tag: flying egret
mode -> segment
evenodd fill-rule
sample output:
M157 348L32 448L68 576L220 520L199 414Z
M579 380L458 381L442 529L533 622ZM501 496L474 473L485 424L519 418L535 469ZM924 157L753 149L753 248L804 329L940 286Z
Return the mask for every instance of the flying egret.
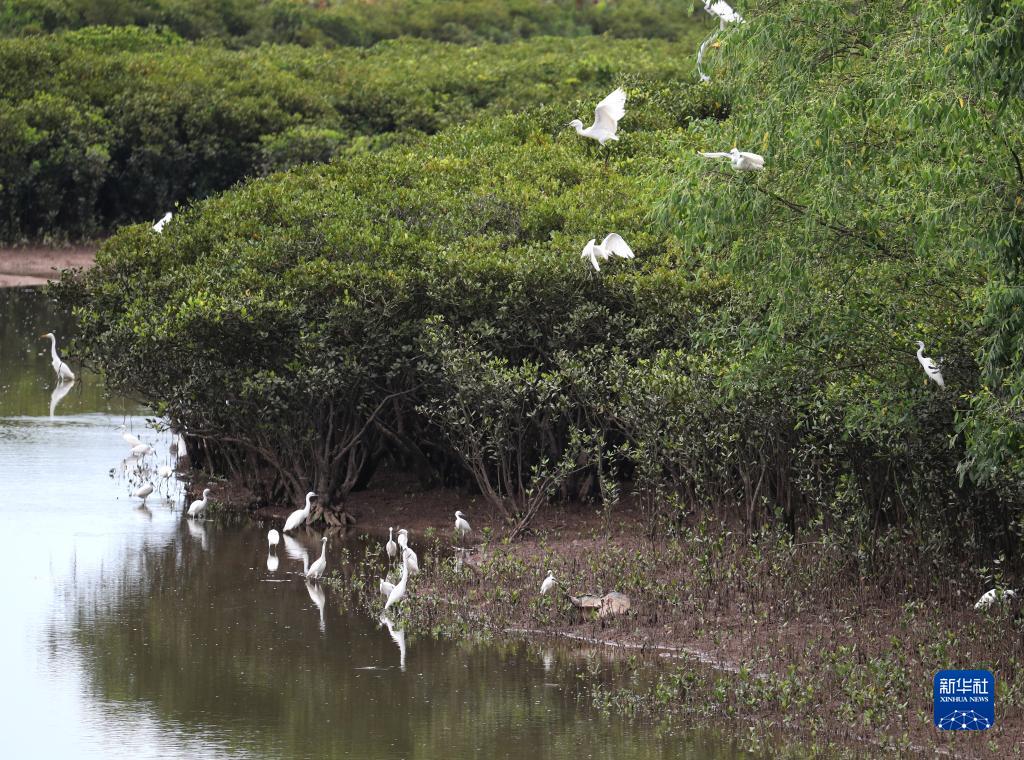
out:
M150 494L152 494L154 490L152 483L146 483L135 491L134 490L133 496L142 499L142 504L145 505L146 500Z
M553 572L549 570L548 574L542 583L540 591L541 595L545 595L553 588L557 581L555 580Z
M581 254L581 259L589 260L596 271L600 271L598 259L606 261L613 255L626 259L634 259L634 252L618 233L611 233L603 239L600 245L596 244L596 239L591 239L584 248Z
M734 169L738 171L758 171L763 170L765 161L763 156L749 152L741 152L737 148L733 148L727 152L702 152L701 155L707 158L729 158Z
M316 492L308 492L306 496L305 507L301 509L293 511L286 520L283 530L286 533L295 529L306 522L310 515L312 501L316 498Z
M983 594L974 607L975 610L983 611L991 608L994 604L1010 602L1017 599L1017 592L1011 589L1004 590L1000 590L993 588Z
M267 535L268 547L272 549L276 549L280 541L280 536L279 532L275 529L270 529Z
M158 233L162 233L163 230L167 223L169 223L173 217L173 212L167 212L152 226L152 230Z
M189 507L187 513L189 517L196 517L201 515L206 510L208 502L208 498L211 490L207 487L203 492L201 499L193 501Z
M39 336L43 339L49 338L51 345L51 364L57 376L58 382L70 382L75 380L75 376L66 363L59 357L56 347L56 339L54 334L51 332Z
M617 123L625 116L625 104L627 96L623 89L618 88L601 101L595 108L595 121L590 127L584 128L581 119L573 119L568 126L573 127L578 135L595 140L603 147L607 141L617 141Z
M385 611L403 599L406 593L408 577L410 571L407 559L408 553L412 550L406 549L403 555L402 570L401 577L398 583L394 586L389 594L384 607Z
M385 579L379 579L379 591L385 598L389 597L395 586L391 583Z
M385 547L389 559L394 560L397 554L398 548L393 536L393 527L389 527L389 539Z
M720 28L724 28L727 23L743 23L745 19L737 12L724 0L705 0L704 8L706 12L718 19L720 23Z
M418 561L418 557L413 549L406 547L403 552L403 556L404 564L407 565L411 574L416 574L419 572Z
M408 531L403 528L398 530L398 535L397 542L400 548L404 551L408 546Z
M327 537L322 537L322 552L319 558L311 564L305 574L307 579L315 580L319 580L322 576L326 568L326 553Z
M923 355L925 344L921 341L917 341L918 346L917 357L928 378L932 380L941 388L945 388L944 379L941 373L939 365L930 358Z
M122 437L131 448L142 445L142 441L131 433L128 429L126 425L122 424L117 429L122 432Z
M405 662L406 656L406 649L405 634L404 630L395 630L394 624L387 616L382 614L380 620L387 628L391 638L399 648L400 652L400 669L403 673L406 668Z

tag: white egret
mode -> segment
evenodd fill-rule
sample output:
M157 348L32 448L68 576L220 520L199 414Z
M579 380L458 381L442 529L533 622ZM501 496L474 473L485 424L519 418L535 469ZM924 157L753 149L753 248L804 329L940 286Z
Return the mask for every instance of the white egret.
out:
M306 522L310 515L312 501L316 498L316 492L308 492L306 496L305 507L301 509L293 511L286 520L283 530L286 533L295 529Z
M189 507L187 513L189 517L196 517L201 515L206 510L208 502L208 498L211 490L207 487L203 492L201 499L193 501Z
M187 452L183 435L172 431L172 438L169 447L170 453L174 456L185 456Z
M397 541L400 548L404 551L408 546L408 531L405 528L399 529Z
M318 609L320 618L320 628L321 632L325 632L324 610L326 598L324 591L316 584L311 583L307 580L305 583L308 595Z
M59 357L56 347L56 339L54 334L51 332L39 336L44 339L48 338L51 343L51 363L57 377L58 382L70 382L75 380L75 376L66 363Z
M547 576L542 583L540 591L541 595L545 595L553 588L557 581L555 580L553 572L549 570Z
M266 563L267 569L270 572L277 572L279 565L279 559L275 552L268 552Z
M162 233L163 230L167 223L169 223L173 217L173 212L167 212L152 226L152 230L158 233Z
M724 28L727 23L743 23L744 21L741 15L737 12L724 0L705 0L704 8L706 12L718 19L720 23L720 28Z
M975 610L983 611L990 609L995 603L1006 603L1017 599L1017 592L1011 589L1004 590L1000 590L993 588L983 594L974 606Z
M603 147L607 141L618 141L617 124L625 115L625 104L627 96L623 89L618 88L601 101L595 108L595 121L590 127L584 128L581 119L573 119L568 126L573 127L578 135L595 140Z
M399 647L400 655L400 670L405 673L406 646L404 630L396 630L392 621L387 616L382 614L380 620L386 627L393 642Z
M455 531L459 534L460 542L464 540L467 534L471 533L471 527L464 515L461 511L455 511Z
M127 425L122 424L117 429L122 432L122 437L129 446L129 447L133 448L137 446L143 445L141 440L128 431Z
M941 388L945 388L944 380L939 365L930 358L923 355L925 344L921 341L917 341L918 346L917 357L928 378L932 380Z
M161 479L166 480L170 479L173 476L174 472L173 468L169 465L161 465L158 469L158 475Z
M600 270L598 259L606 261L613 255L626 259L634 259L634 252L618 233L611 233L603 239L600 245L596 244L596 239L591 239L584 248L581 254L581 259L589 260L596 272Z
M394 586L389 594L384 607L385 611L403 599L406 593L408 577L410 571L407 556L411 550L406 549L403 555L402 570L401 577L398 583Z
M276 549L280 541L280 536L279 532L275 529L270 529L267 534L268 546L272 549Z
M379 579L379 590L382 595L386 598L390 595L393 590L395 586L391 583L385 579Z
M403 556L404 564L408 565L411 574L417 574L419 571L418 562L418 558L414 550L407 547L403 552Z
M145 505L146 500L150 494L152 494L154 490L152 483L146 483L135 491L132 496L143 499L142 504Z
M702 152L701 155L707 158L729 158L733 168L738 171L759 171L763 170L765 161L764 157L758 154L749 152L741 152L737 148L733 148L727 152Z
M144 443L140 443L137 445L132 447L131 452L131 456L137 458L144 458L144 457L155 453L153 447Z
M398 549L397 545L393 537L393 527L389 527L389 539L385 546L388 557L392 560L396 557Z
M709 37L703 41L698 50L697 61L697 68L700 79L702 82L706 82L710 81L710 77L703 71L703 58L707 47L715 41L720 30L715 30L715 32Z
M74 380L68 381L59 381L54 387L51 393L49 408L49 417L54 417L56 408L61 401L66 397L75 384Z
M315 580L319 580L322 576L326 568L326 553L327 537L322 537L322 552L319 558L311 564L305 574L307 579Z

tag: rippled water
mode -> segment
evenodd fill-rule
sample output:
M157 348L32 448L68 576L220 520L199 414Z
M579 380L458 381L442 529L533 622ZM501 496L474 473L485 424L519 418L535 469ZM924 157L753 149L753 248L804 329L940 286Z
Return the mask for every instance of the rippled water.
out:
M575 699L579 659L556 656L539 644L475 645L406 636L357 611L346 611L343 596L326 587L308 586L300 576L303 552L318 553L319 535L309 530L279 548L276 569L269 569L264 528L182 520L180 487L169 483L144 506L129 495L142 476L115 427L123 422L158 450L152 464L172 463L167 439L146 428L142 409L127 400L104 397L96 378L81 370L73 356L64 357L81 377L50 414L53 377L46 345L36 336L52 329L61 337L72 327L36 291L0 291L0 484L0 511L6 539L0 555L0 585L7 621L0 628L4 667L4 757L477 758L722 758L739 756L732 743L709 731L662 737L651 728L595 713ZM332 540L333 555L344 541Z

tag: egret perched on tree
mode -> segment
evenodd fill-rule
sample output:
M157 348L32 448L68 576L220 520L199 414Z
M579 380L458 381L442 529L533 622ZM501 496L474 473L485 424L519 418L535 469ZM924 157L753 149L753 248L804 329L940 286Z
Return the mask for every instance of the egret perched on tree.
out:
M167 212L152 226L152 230L161 234L166 224L170 222L173 216L172 212Z
M305 507L292 512L287 519L282 531L286 533L295 529L306 522L310 515L312 501L316 498L316 492L308 492L305 498Z
M43 339L49 338L51 345L51 363L57 377L58 382L74 382L75 376L66 363L59 357L56 347L56 339L54 334L51 332L39 336Z
M389 597L395 586L391 583L385 579L379 579L379 591L385 598Z
M573 119L568 126L573 127L578 135L595 140L603 147L607 141L617 141L617 124L625 115L625 104L627 96L623 89L618 88L601 101L595 108L595 121L590 127L584 128L581 119Z
M759 171L763 170L765 160L763 156L749 152L741 152L737 148L733 148L728 152L702 152L701 155L707 158L729 158L734 169L738 171Z
M280 536L279 532L275 529L270 529L267 535L268 547L272 549L276 549L280 541Z
M389 527L389 539L385 546L388 557L392 560L396 557L398 549L397 545L393 537L393 527Z
M941 388L945 388L944 380L939 367L937 363L930 358L923 355L925 344L921 341L917 341L918 346L917 357L928 378L932 380Z
M405 528L399 529L397 541L400 549L404 551L408 546L408 531Z
M134 490L133 496L142 499L142 505L144 506L149 495L153 493L154 489L153 485L150 483L146 483L135 491Z
M208 498L211 490L207 487L203 492L201 499L193 501L189 507L187 513L189 517L196 517L201 515L206 510L208 502Z
M596 239L591 239L584 248L581 254L581 259L589 260L595 270L600 272L599 260L607 261L613 255L626 259L634 259L634 252L619 234L611 233L603 239L600 245L596 244Z
M326 551L327 537L322 537L322 552L319 558L311 564L306 572L306 579L317 580L323 575L326 568Z
M547 576L542 583L540 591L541 595L546 595L553 587L556 583L553 572L549 570Z
M412 550L406 549L403 554L402 569L401 577L398 583L394 586L389 594L384 607L385 611L403 599L406 593L408 577L410 571L407 559L408 553Z
M1011 602L1017 599L1017 592L1011 589L1004 590L1000 590L993 588L983 594L974 607L975 610L983 611L991 608L994 604Z

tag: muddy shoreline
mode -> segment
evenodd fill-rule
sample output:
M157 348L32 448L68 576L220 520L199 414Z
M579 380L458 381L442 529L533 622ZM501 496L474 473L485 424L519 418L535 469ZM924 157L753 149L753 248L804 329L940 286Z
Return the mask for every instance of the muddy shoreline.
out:
M26 246L0 248L0 287L29 287L45 285L48 281L59 278L61 269L86 268L93 265L98 245L87 244L68 247Z

